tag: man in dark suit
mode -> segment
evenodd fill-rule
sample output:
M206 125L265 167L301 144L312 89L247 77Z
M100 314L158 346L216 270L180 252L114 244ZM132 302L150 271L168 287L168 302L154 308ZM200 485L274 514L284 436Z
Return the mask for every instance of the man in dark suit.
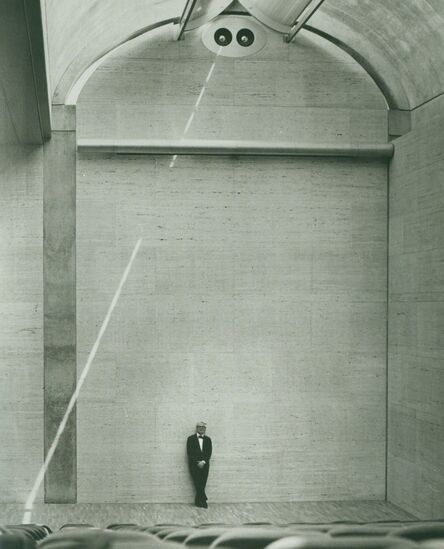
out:
M190 472L196 490L195 505L199 507L208 508L207 497L205 492L205 488L208 476L210 460L212 453L212 443L209 437L205 436L206 426L206 422L198 422L196 425L196 433L188 437L187 442L187 452Z

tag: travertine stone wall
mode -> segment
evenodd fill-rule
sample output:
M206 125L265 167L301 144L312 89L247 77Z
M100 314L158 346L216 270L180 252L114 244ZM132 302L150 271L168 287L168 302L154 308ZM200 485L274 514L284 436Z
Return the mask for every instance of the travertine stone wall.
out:
M13 128L8 126L8 120L0 116L0 124L11 141L0 146L0 266L0 435L2 441L0 455L0 501L5 502L23 502L29 494L43 459L43 345L42 226L42 150L36 147L13 144L14 139Z
M78 501L192 501L185 456L185 439L198 419L206 419L216 448L209 484L211 501L274 501L384 497L385 481L386 278L387 164L359 160L177 157L97 156L79 155L77 179L77 293L78 371L83 367L138 238L144 239L80 397L78 408ZM318 38L302 38L298 45L287 46L280 36L270 33L268 46L256 56L239 60L218 58L187 135L194 138L345 143L385 141L386 113L383 97L361 68ZM164 31L119 50L98 69L82 92L77 108L78 138L180 138L214 60L195 34L178 43Z
M443 151L444 99L439 98L413 112L413 131L396 141L396 150L390 173L389 342L389 426L388 499L422 518L441 518L444 514L444 342L442 337L444 329L444 280L443 271L444 249L444 155Z
M268 32L267 46L254 56L238 59L221 57L217 58L203 46L198 32L192 32L181 43L174 40L172 28L161 29L118 50L100 66L83 90L78 105L78 137L133 139L137 138L174 139L181 138L204 85L205 90L186 136L192 139L236 139L314 143L381 143L387 140L386 108L384 99L377 87L361 67L345 54L319 37L313 35L301 36L292 44L286 44L278 33ZM211 78L205 81L211 70Z
M386 235L386 166L382 163L349 160L179 157L172 169L169 157L80 156L78 161L77 222L78 368L82 369L138 238L144 240L100 347L78 404L78 501L188 501L192 499L185 459L185 439L198 419L206 419L216 447L208 489L212 501L272 501L384 497L385 449Z

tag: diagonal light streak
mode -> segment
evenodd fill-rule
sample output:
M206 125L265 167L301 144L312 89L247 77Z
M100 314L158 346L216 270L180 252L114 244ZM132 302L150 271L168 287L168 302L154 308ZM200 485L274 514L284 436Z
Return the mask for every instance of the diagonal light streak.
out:
M194 118L198 110L203 97L207 89L207 85L212 77L216 64L217 57L219 56L222 48L222 46L220 46L216 55L216 58L212 64L208 73L206 77L205 82L201 89L195 104L186 124L185 128L182 135L181 140L183 140L185 136L188 132L192 124ZM173 168L177 159L178 155L176 153L173 157L169 167Z
M100 344L102 338L106 330L112 315L114 309L120 297L122 290L141 245L142 239L140 238L137 242L133 250L132 254L123 274L118 287L115 293L99 331L98 335L79 378L74 392L59 426L53 441L47 453L46 457L34 483L33 487L26 501L22 523L26 524L31 522L33 508L36 497L61 437L66 427L70 415L78 399L82 387L87 376Z
M195 113L195 111L193 111L190 116L188 120L187 124L184 130L184 135L186 134L191 126Z

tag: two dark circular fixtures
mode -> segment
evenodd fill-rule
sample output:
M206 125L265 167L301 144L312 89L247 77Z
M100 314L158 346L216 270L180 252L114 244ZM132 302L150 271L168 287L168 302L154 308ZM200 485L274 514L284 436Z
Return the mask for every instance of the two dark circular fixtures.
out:
M232 34L230 30L226 28L218 28L214 34L214 39L216 43L220 46L228 46L232 42L233 38ZM237 32L236 37L237 41L240 46L247 47L252 45L254 41L254 34L251 30L247 28L243 28Z

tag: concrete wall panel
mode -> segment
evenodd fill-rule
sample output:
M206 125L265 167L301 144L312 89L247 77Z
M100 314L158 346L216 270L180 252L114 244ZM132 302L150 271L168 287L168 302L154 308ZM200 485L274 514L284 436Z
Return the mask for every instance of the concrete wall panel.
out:
M76 374L76 255L75 245L76 223L75 209L76 191L76 142L74 113L71 113L71 125L67 123L69 119L69 113L56 113L54 120L55 126L51 140L44 147L44 313L45 425L44 436L46 453L51 446L75 388ZM67 425L55 452L45 477L45 501L51 503L71 503L76 501L76 435L75 431L76 419L74 409L67 421Z
M390 181L389 336L389 426L388 497L390 501L423 518L440 518L444 512L444 473L442 457L444 450L443 425L444 349L442 335L444 324L444 291L442 274L444 221L444 193L442 131L444 120L442 113L444 101L440 98L413 112L413 131L396 141L395 155L390 172Z
M3 442L0 457L0 498L2 502L24 502L32 488L43 458L43 395L43 302L42 257L43 215L42 206L43 162L41 149L17 144L2 147L0 153L0 218L1 222L0 257L1 270L0 277L0 380L0 431ZM0 125L8 128L8 119L0 119Z

